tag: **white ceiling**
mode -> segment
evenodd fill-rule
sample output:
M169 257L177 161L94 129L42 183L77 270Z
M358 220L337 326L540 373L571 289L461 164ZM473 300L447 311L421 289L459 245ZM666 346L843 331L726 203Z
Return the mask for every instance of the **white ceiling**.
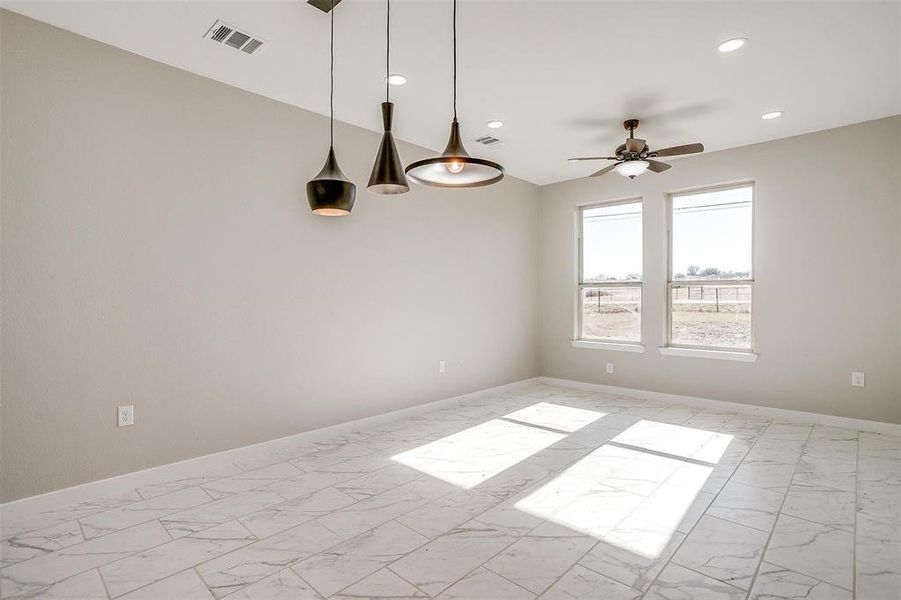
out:
M486 149L468 141L469 152L501 161L512 175L540 184L581 177L598 168L595 164L568 164L567 156L607 154L626 136L620 122L632 115L643 120L639 134L655 148L700 141L711 151L840 126L901 113L901 5L897 2L695 2L514 1L462 0L458 8L459 70L459 113L464 135L469 140L489 131L483 124L490 119L503 119L506 127L492 131L504 144ZM328 113L328 16L300 1L97 1L3 1L6 8L170 65L322 114ZM392 4L392 70L406 74L410 83L391 92L396 104L396 137L439 151L445 145L451 116L451 0L396 0ZM336 12L336 115L339 120L380 132L380 104L384 94L384 0L344 0ZM245 55L201 37L218 18L268 41L255 55ZM746 47L732 54L719 54L716 43L737 36L750 38ZM777 109L786 113L782 119L761 121L761 113Z

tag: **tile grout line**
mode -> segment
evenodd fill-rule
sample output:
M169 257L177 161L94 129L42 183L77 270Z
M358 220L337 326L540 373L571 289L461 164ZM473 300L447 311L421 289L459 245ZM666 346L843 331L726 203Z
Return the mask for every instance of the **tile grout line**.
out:
M776 515L776 519L764 545L761 549L760 560L750 581L746 598L749 599L765 559L766 553L777 528L783 508L787 499L799 467L801 460L806 452L808 443L816 425L811 425L793 469L792 475Z
M481 568L490 560L513 545L519 538L513 536L489 526L493 530L513 539L512 541L460 577L455 580L436 594L434 596L423 590L429 597L434 597L442 593L474 572L476 569ZM448 531L437 536L407 553L403 556L396 559L384 567L389 569L394 573L403 579L403 577L393 569L390 569L390 567L416 551L437 540L460 527L461 526L457 526ZM419 586L412 584L419 589ZM468 522L474 519L470 519Z
M537 593L524 587L524 586L516 582L502 574L486 566L487 561L469 572L467 576L472 575L477 569L483 569L514 585L537 598L550 588L552 584L548 586L541 592ZM443 589L442 593L460 581L461 581L467 577L465 576L444 590ZM555 579L554 583L556 583Z
M97 576L100 580L107 597L107 599L111 599L112 597L106 582L102 575L101 575L99 567L96 568Z

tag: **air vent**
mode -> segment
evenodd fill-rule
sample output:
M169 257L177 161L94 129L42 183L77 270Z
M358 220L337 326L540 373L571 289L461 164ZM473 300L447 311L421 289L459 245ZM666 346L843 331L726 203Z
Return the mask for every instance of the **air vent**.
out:
M253 35L239 30L235 27L221 21L217 20L209 29L204 36L212 41L226 45L241 51L247 54L253 54L264 44L263 40Z
M228 36L233 30L232 28L224 25L219 25L215 30L211 37L213 41L221 42L228 37Z
M252 39L240 49L246 53L251 54L258 48L262 45L263 42L257 39Z
M501 143L500 139L490 135L485 135L472 140L485 146L492 146L497 145Z

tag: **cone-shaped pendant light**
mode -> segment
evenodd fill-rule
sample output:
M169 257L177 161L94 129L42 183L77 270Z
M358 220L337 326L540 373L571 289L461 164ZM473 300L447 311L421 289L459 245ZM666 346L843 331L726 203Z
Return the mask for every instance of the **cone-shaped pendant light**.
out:
M330 147L325 164L320 172L306 184L307 197L313 213L322 216L344 216L349 215L354 205L356 189L355 184L348 180L341 170L337 162L334 151L334 8L335 2L332 0L330 14L331 23L330 28Z
M456 107L456 74L457 70L456 33L456 16L457 0L453 0L453 102L454 116L451 126L450 137L444 151L440 156L415 162L406 167L406 173L409 179L420 184L433 187L462 188L485 186L501 181L505 172L501 165L490 160L471 157L464 148L460 133Z
M367 189L372 192L380 194L401 194L409 191L409 186L396 147L392 132L392 125L394 104L390 100L390 86L388 79L390 72L390 0L387 0L386 23L386 101L381 105L384 131L374 165L372 170Z

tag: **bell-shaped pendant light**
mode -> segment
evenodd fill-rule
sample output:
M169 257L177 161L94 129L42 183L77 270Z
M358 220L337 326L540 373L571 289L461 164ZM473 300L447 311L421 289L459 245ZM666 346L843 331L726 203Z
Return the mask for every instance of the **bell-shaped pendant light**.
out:
M334 150L334 6L336 2L332 0L330 14L331 23L330 28L330 147L325 164L320 172L306 184L306 191L308 200L313 213L322 216L344 216L349 215L354 205L356 189L355 184L348 180L338 165Z
M390 100L390 86L389 82L390 68L390 0L387 0L386 23L386 101L381 104L384 131L374 165L373 166L367 189L372 192L380 194L402 194L410 190L391 130L392 126L394 105Z
M457 0L453 0L453 102L454 116L451 126L450 137L444 151L440 156L414 162L406 167L406 174L411 181L427 186L453 188L467 188L489 185L500 181L504 175L504 168L498 163L485 159L471 157L464 148L457 119L456 100L457 59L456 44L456 18Z

